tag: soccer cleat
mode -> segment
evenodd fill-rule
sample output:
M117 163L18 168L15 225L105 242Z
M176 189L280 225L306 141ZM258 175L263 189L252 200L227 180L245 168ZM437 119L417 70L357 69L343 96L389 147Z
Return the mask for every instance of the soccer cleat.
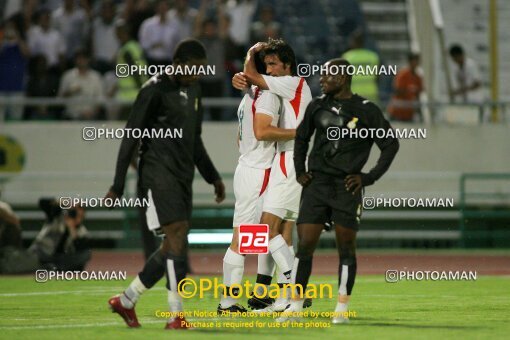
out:
M275 300L272 298L259 298L255 296L252 296L247 302L249 307L254 310L263 309L272 305L273 304Z
M282 312L286 309L290 307L289 300L284 300L286 301L278 301L269 306L262 309L253 310L254 313L265 313Z
M291 305L289 307L285 309L275 321L279 323L283 323L291 321L298 321L298 323L301 319L300 315L302 312L302 308L295 307Z
M243 307L243 306L239 304L235 304L231 306L226 308L222 308L220 303L217 309L218 316L235 316L235 314L239 313L243 313L247 312L247 309Z
M110 298L108 302L109 306L113 313L116 313L120 315L126 323L128 327L132 328L136 328L141 327L137 319L136 313L134 307L130 309L123 307L120 300L120 294Z
M186 321L184 317L180 317L178 316L173 318L168 321L165 327L166 330L173 330L171 329L183 330L192 329L192 328Z
M312 299L310 298L306 298L304 299L303 308L308 308L312 306Z
M347 318L343 316L339 315L340 316L333 317L331 322L333 323L331 324L348 324L350 322L349 318Z

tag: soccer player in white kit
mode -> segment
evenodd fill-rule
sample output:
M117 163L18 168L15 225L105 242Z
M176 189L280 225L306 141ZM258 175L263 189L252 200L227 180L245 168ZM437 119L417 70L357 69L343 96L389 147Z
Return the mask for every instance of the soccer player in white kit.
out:
M264 201L260 223L269 225L269 247L270 255L259 255L259 261L257 283L270 284L273 267L271 257L278 267L280 272L278 280L279 285L289 284L291 279L291 273L294 260L294 252L290 242L286 241L280 232L282 221L284 225L283 230L290 230L295 223L299 209L299 202L302 188L296 180L293 158L294 139L277 142L277 152L272 165L271 175ZM259 88L275 94L282 98L284 109L279 122L279 127L286 129L296 129L303 118L306 108L312 99L311 92L305 79L297 76L295 56L291 47L282 40L269 39L268 43L257 43L249 50L245 63L244 73L236 75L236 87L245 87L249 84L255 85ZM284 292L282 287L279 298L264 311L282 311L287 307L290 297L290 290ZM255 65L255 55L260 52L266 66L267 75L260 74ZM260 282L260 276L267 276L267 282Z
M267 189L272 165L275 154L275 141L286 141L295 138L295 129L282 129L277 127L281 112L283 108L282 101L278 96L255 86L251 86L243 98L238 109L239 130L238 135L238 140L240 155L234 178L235 209L233 221L234 232L231 244L226 253L223 262L223 283L226 287L227 294L223 294L217 310L220 315L226 312L246 312L245 308L236 302L238 292L230 286L241 283L244 269L245 256L238 253L239 233L239 225L244 224L255 224L259 222L260 218L263 198Z

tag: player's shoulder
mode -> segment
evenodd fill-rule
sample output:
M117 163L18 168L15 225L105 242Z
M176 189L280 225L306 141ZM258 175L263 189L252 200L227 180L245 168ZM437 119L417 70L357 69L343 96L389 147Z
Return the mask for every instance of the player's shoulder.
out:
M352 99L351 97L350 101L353 105L360 106L363 110L367 111L375 111L379 112L380 108L374 103L368 99L357 94L353 94Z
M302 80L306 82L302 77L290 75L278 76L278 77L266 75L266 79L270 79L278 82L297 86L301 81Z
M164 75L154 75L145 82L142 86L139 92L139 96L146 98L158 96L164 93L168 93L169 91L168 87L165 83Z
M307 107L308 110L316 111L315 110L320 108L327 107L328 100L328 96L324 94L323 95L317 96L312 98Z

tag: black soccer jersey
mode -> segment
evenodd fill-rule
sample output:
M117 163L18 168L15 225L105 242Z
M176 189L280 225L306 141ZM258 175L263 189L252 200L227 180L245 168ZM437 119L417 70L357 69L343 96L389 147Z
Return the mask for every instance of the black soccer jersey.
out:
M350 99L338 100L329 95L324 95L314 99L307 107L303 121L299 126L296 133L294 156L295 167L297 176L306 172L305 162L310 139L315 131L314 143L308 161L308 171L339 177L344 177L350 174L360 174L369 157L371 148L374 142L381 149L381 155L376 165L369 173L364 176L364 185L371 185L387 171L399 148L398 139L390 137L376 138L392 127L377 106L364 98L354 94ZM377 135L374 129L379 130ZM374 134L374 138L369 137Z
M145 135L140 139L134 138L133 134L129 135L125 134L119 151L114 182L112 190L119 195L123 195L126 174L133 153L140 140L139 170L142 186L157 187L163 189L172 189L173 178L187 185L191 185L194 175L194 165L198 168L199 172L208 183L212 183L220 178L205 149L201 136L201 129L203 113L200 88L197 83L187 87L183 87L166 75L161 75L153 78L140 90L125 128L142 130ZM168 176L173 176L172 181L166 180Z

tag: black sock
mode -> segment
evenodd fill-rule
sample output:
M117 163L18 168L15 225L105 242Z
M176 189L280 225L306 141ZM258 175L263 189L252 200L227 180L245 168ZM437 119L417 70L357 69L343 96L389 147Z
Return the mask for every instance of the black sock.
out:
M298 254L296 257L295 261L298 261L297 269L295 274L296 294L304 296L305 292L312 270L312 266L313 256L302 256ZM302 287L302 292L301 292L299 287Z
M186 256L176 256L169 253L167 255L167 261L166 265L167 269L167 284L166 286L168 290L177 291L178 285L180 281L186 277L187 267L187 260Z
M162 254L160 250L158 249L151 255L145 264L141 272L138 274L141 282L143 283L145 287L149 289L153 287L163 276L165 274L166 268L165 264L166 260L166 255Z
M266 285L270 285L272 280L272 276L270 276L262 274L257 274L257 276L256 283Z
M355 255L354 257L342 258L339 265L339 290L342 295L351 295L352 290L354 285L357 269L357 263ZM346 282L342 282L342 277L343 273L347 268L347 278ZM346 291L340 291L344 289Z

